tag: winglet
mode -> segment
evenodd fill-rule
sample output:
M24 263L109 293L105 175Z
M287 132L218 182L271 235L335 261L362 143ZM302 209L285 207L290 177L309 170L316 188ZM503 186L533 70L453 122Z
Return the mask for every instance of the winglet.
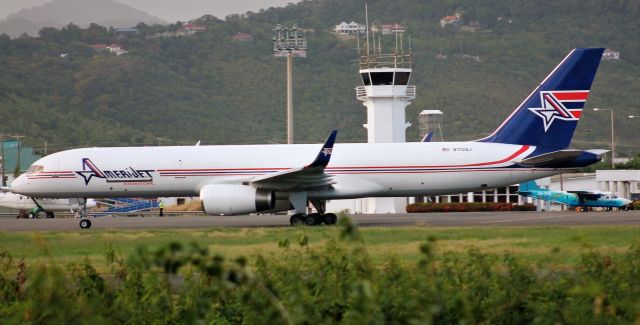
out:
M430 131L426 134L425 135L421 141L422 142L431 142L432 140L433 135L433 131Z
M337 133L337 130L333 130L328 137L320 151L313 162L306 167L323 167L323 168L327 166L330 160Z

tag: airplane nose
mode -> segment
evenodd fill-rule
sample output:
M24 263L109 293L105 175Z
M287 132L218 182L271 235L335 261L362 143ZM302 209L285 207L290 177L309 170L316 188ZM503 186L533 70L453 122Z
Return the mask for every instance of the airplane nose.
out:
M26 177L26 175L22 174L24 175L21 175L17 178L11 183L11 189L15 192L21 194L25 194L28 189L28 181Z

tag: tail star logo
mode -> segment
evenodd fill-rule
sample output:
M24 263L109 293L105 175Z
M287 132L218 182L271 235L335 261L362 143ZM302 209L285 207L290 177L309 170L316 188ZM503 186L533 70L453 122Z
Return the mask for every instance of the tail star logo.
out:
M538 116L542 118L545 132L548 130L555 120L576 121L580 118L584 104L589 95L589 91L541 91L539 96L543 107L534 108L530 107L529 110Z

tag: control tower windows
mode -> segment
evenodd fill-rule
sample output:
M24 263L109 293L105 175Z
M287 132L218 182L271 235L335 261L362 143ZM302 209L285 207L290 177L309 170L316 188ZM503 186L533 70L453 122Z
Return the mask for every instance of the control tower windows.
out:
M369 73L361 73L362 79L365 86L367 86L371 85L371 81L369 75Z
M410 76L410 72L395 72L395 80L394 77L394 72L366 72L361 74L362 79L364 86L368 86L375 85L373 86L386 85L400 85L404 86L408 85L409 80Z
M411 72L396 72L395 75L395 80L394 84L397 85L407 85L409 81L410 73Z
M371 73L370 73L373 86L374 85L393 85L393 72L373 72Z

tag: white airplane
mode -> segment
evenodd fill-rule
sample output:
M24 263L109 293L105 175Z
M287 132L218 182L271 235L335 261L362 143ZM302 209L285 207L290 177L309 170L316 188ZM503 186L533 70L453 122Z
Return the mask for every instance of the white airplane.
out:
M43 217L51 218L55 217L54 212L62 212L79 211L85 208L91 208L96 206L96 202L92 199L88 199L85 205L81 204L81 200L77 199L42 199L34 200L29 197L11 192L12 191L4 188L0 191L0 207L2 207L19 210L18 217L25 216L30 218Z
M337 131L332 131L325 144L195 146L84 148L59 152L40 159L11 185L16 192L35 197L125 197L200 196L205 213L212 215L232 215L295 209L296 213L290 217L291 223L332 224L336 222L336 215L324 212L324 200L370 197L392 197L451 194L500 187L549 176L600 161L604 150L567 150L587 97L604 49L573 49L567 56L491 135L483 139L466 142L364 143L334 144ZM305 214L309 202L317 209L319 213ZM91 222L83 217L80 228L90 228Z

